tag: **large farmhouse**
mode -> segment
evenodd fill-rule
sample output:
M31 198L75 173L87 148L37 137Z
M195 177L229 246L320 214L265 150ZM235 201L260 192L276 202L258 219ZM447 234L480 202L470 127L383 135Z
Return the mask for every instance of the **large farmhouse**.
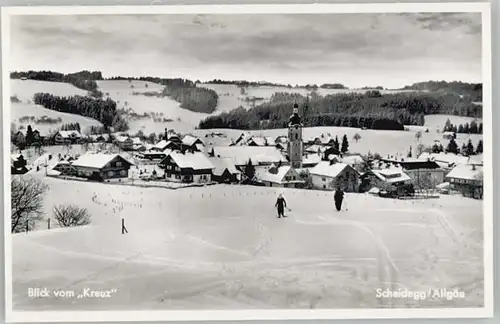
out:
M67 144L73 144L81 142L82 136L79 131L75 130L71 130L69 131L59 131L55 134L53 138L56 145Z
M112 179L128 178L128 172L133 163L118 154L88 153L71 162L71 167L75 169L76 176L96 181L102 181Z
M164 169L165 175L165 179L176 182L199 183L203 183L212 181L212 173L214 169L214 166L208 158L202 153L198 152L192 153L188 152L182 153L176 152L172 152L163 159L159 164L160 168Z
M483 169L481 166L471 165L462 165L454 168L445 178L450 182L450 189L461 192L464 196L469 197L481 199L483 196Z
M295 169L290 166L276 166L272 165L272 166L268 168L264 167L257 167L255 175L256 179L265 184L265 186L274 187L294 188L301 187L306 181L301 180L300 176Z
M322 161L309 171L312 179L312 184L314 189L334 190L339 185L344 191L351 192L357 192L359 187L359 173L353 168L347 164L343 163L339 163L334 160L330 162Z

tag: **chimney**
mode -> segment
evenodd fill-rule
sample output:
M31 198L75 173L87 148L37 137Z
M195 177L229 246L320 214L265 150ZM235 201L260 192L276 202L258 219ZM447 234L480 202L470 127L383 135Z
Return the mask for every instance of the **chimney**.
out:
M337 163L337 162L336 158L334 158L330 160L330 165L333 165Z
M164 140L168 140L168 130L169 129L165 128L164 133Z
M476 165L474 164L472 164L472 170L475 171L476 169Z

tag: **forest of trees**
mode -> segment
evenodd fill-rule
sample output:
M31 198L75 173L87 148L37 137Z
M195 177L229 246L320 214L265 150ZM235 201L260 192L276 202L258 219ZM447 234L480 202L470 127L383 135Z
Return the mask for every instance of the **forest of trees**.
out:
M128 126L126 122L117 111L115 102L109 98L103 99L81 96L63 97L55 96L48 93L36 93L33 98L34 103L55 111L70 113L92 118L102 123L107 128L111 126L113 127L115 131L124 131L128 129Z
M449 94L458 94L462 95L466 99L475 102L482 102L482 84L480 83L474 84L476 83L453 82L439 81L429 81L427 82L422 82L416 83L412 85L406 86L401 89L406 90L413 90L433 92L437 92Z
M458 125L458 126L451 123L450 119L447 119L446 123L443 129L443 132L452 132L456 133L473 134L482 134L483 132L483 124L482 122L478 122L474 120L469 123L461 124Z
M214 112L217 107L218 101L218 96L216 91L196 86L195 82L185 79L178 78L174 79L169 79L153 77L137 77L139 78L115 76L108 79L111 80L131 80L152 82L166 86L161 94L161 95L170 97L181 104L180 107L196 112L210 113Z
M200 122L199 128L203 129L212 128L220 128L263 129L286 127L294 102L299 103L304 126L338 126L365 127L371 129L404 130L403 125L424 125L425 114L450 114L476 117L480 117L482 113L481 107L474 104L469 100L461 100L457 102L458 96L453 94L433 93L398 93L384 94L375 90L364 93L345 93L322 96L313 92L309 97L305 97L300 94L283 92L273 94L270 101L248 110L241 108L215 116L211 116Z
M64 74L56 72L48 71L38 71L16 72L12 72L10 76L13 79L19 79L24 78L34 80L56 82L64 82L69 83L73 85L78 88L89 91L91 95L97 98L102 98L102 93L96 88L98 88L96 80L103 80L102 73L98 71L85 71L87 70L69 74Z

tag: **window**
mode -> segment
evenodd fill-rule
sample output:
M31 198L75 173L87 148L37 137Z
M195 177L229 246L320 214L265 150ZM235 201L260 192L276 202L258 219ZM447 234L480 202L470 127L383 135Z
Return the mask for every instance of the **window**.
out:
M166 172L166 177L171 178L171 174L169 171L167 174Z
M167 165L167 169L170 170L172 169L172 166L171 165Z
M176 174L175 177L176 179L180 179L180 175Z
M114 173L113 171L108 171L108 176L111 177L115 174Z
M180 169L177 165L175 168L176 171L180 171Z
M122 167L122 162L121 161L117 161L116 163L116 167Z
M324 183L323 185L323 189L326 189L326 185Z
M121 170L120 173L121 176L126 176L127 174L128 173L124 170Z
M326 182L326 178L324 177L322 177L322 181Z
M298 134L296 133L295 135L295 139L298 140Z

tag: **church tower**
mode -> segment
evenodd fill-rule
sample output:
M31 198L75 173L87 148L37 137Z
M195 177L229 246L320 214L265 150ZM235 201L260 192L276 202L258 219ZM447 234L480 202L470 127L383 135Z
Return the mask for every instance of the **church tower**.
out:
M290 117L288 127L288 154L290 165L294 168L302 168L303 150L303 146L302 129L303 125L300 117L298 113L298 104L294 104L293 113Z

